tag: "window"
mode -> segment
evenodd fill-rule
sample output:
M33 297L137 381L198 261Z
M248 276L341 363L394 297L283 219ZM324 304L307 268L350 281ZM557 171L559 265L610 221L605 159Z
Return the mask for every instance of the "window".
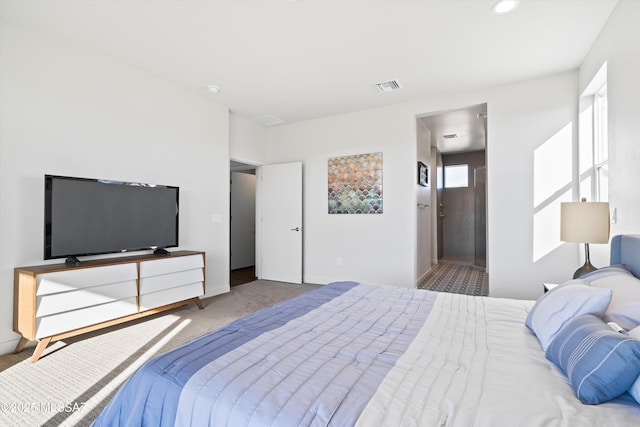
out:
M593 117L594 163L596 192L596 196L599 201L608 201L608 113L607 88L606 84L594 95Z
M444 166L444 188L455 188L468 187L468 164L463 164L459 165Z
M608 177L609 173L608 158L609 145L608 136L608 115L607 62L604 62L594 76L581 95L579 103L580 107L578 133L579 131L578 146L578 173L579 187L578 198L584 197L591 201L608 201Z

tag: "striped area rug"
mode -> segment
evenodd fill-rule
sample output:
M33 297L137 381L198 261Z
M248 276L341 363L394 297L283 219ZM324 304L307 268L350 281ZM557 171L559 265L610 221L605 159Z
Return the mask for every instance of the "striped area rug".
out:
M419 289L479 296L488 296L489 289L488 282L488 274L481 269L475 267L447 264L435 264L427 273L424 279L418 286Z

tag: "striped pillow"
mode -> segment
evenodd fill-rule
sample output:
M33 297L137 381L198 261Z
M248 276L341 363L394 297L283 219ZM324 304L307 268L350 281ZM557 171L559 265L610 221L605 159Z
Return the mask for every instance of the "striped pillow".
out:
M640 374L640 341L623 334L614 331L598 317L591 314L585 314L575 318L564 326L551 343L546 352L546 357L560 368L567 377L578 399L586 404L599 404L615 398L628 390Z

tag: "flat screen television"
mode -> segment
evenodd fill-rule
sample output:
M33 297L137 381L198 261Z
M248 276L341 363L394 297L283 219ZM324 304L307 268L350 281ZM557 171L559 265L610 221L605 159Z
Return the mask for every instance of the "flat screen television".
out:
M45 175L44 259L67 258L67 263L78 264L78 256L116 253L152 249L163 254L169 254L165 249L178 246L179 228L179 187L132 182L128 182L49 175Z

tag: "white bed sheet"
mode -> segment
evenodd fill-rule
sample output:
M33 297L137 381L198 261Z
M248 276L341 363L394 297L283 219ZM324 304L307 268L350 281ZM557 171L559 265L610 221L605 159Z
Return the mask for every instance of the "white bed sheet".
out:
M438 297L430 315L418 336L388 375L359 418L357 426L536 426L640 426L640 405L627 395L610 402L595 406L582 404L574 395L563 374L547 360L537 340L525 327L524 322L533 302L442 293Z

